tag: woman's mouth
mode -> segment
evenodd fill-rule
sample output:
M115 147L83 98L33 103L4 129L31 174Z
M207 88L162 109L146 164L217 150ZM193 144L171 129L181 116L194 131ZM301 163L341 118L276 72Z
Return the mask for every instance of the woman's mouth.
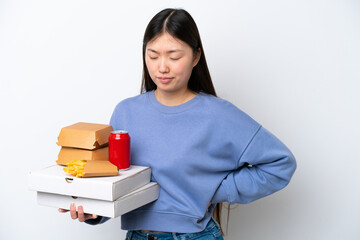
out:
M166 84L170 82L173 78L171 77L158 77L158 79L162 84Z

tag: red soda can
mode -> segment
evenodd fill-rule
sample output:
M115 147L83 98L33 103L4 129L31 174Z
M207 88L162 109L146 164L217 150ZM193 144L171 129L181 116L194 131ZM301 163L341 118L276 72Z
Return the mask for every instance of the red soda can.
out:
M127 131L122 130L118 130L116 131L112 131L109 137L109 161L113 164L118 167L119 170L126 170L130 168L130 137Z

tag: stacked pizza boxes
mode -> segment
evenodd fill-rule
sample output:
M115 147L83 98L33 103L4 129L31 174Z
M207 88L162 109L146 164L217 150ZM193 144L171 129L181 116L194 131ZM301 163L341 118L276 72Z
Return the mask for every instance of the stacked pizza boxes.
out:
M77 206L82 205L85 212L99 215L114 218L156 200L159 194L159 184L150 181L151 171L150 167L132 165L127 171L118 171L117 167L108 161L108 139L112 129L111 125L88 123L81 122L62 128L59 135L57 144L61 147L56 164L40 170L30 172L29 177L29 189L37 192L37 200L38 204L58 208L69 209L72 202Z

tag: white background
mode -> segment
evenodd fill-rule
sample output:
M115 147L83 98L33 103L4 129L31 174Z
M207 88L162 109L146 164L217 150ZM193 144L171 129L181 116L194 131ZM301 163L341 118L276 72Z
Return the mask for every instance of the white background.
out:
M299 166L288 188L273 195L247 205L232 206L227 239L232 240L317 240L360 239L360 156L359 151L360 91L360 6L359 1L341 0L292 0L166 1L162 0L142 1L88 1L72 0L56 1L38 0L20 1L0 0L0 81L1 125L0 151L1 155L0 178L1 199L0 210L0 240L31 239L123 239L126 233L120 230L119 218L100 226L91 226L71 220L68 214L59 214L56 209L37 205L35 192L27 190L27 176L29 172L54 164L59 150L56 141L60 128L81 121L108 124L113 108L121 100L139 93L142 70L141 50L143 33L148 22L156 13L166 7L180 7L190 11L198 25L212 77L219 96L232 102L280 138L293 151Z

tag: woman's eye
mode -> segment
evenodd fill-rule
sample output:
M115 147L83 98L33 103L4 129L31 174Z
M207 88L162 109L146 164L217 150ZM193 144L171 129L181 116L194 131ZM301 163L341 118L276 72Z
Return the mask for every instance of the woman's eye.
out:
M175 60L175 61L180 59L180 57L178 58L170 58L171 60Z
M150 59L153 60L157 59L157 57L153 57L149 56Z

